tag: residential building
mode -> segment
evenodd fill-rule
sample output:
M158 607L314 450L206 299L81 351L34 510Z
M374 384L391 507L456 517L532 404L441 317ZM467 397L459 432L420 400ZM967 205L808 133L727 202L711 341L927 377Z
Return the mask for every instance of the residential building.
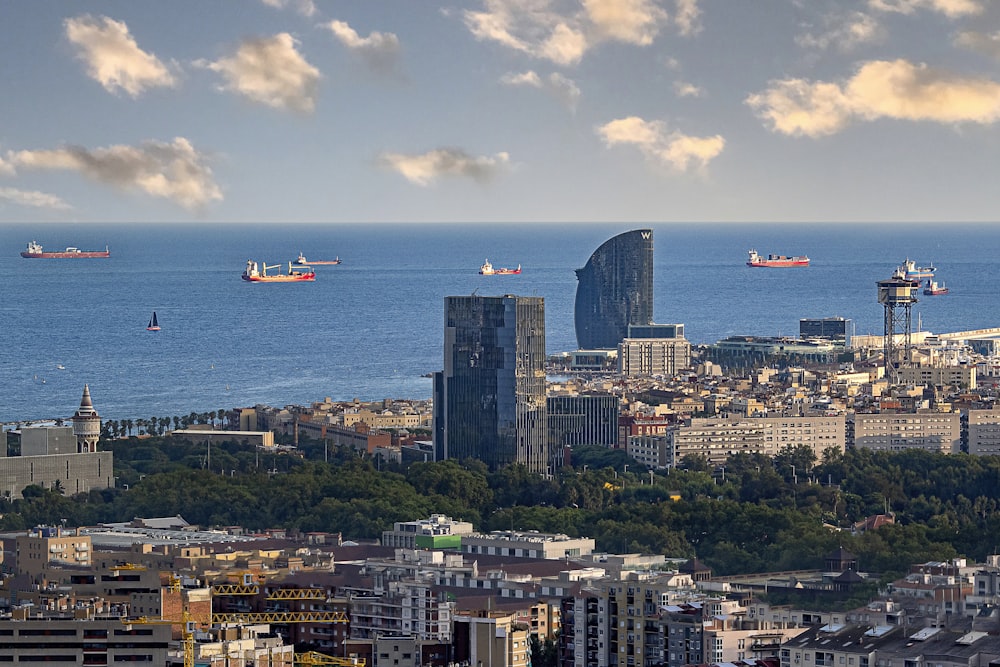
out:
M809 446L819 460L825 450L831 448L842 452L845 448L846 436L845 415L824 416L693 418L684 425L674 426L667 430L668 446L673 465L677 465L686 455L704 456L712 466L724 465L729 456L739 453L773 456L786 447Z
M906 385L919 385L935 387L956 387L965 390L973 390L977 388L977 370L975 365L951 365L947 366L914 366L900 367L897 372L899 383Z
M616 349L621 341L628 336L628 325L647 325L652 322L653 308L653 231L649 228L622 233L603 243L592 255L584 267L576 271L578 282L574 311L577 344L580 349Z
M549 453L546 410L545 341L544 300L540 297L503 296L495 297L473 295L445 297L444 352L444 370L434 376L434 441L437 460L477 458L493 470L512 464L522 464L532 472L547 474L552 461Z
M967 453L974 455L1000 455L1000 408L987 409L971 409L967 411L966 420Z
M943 453L956 453L960 451L961 439L961 417L959 413L923 412L900 413L894 412L881 412L879 413L855 413L848 417L848 432L853 434L852 441L848 443L848 447L863 448L884 451L900 451L915 449Z
M529 630L526 626L518 622L514 614L497 611L481 611L469 612L459 611L455 617L455 662L461 664L503 667L530 667L530 653Z
M134 664L168 665L168 645L171 639L171 625L142 624L126 625L119 616L99 618L79 618L70 612L59 616L28 613L26 609L15 609L11 616L0 618L0 662L37 662L92 665Z
M626 338L618 344L618 371L627 376L674 376L682 369L691 368L691 343L683 338Z

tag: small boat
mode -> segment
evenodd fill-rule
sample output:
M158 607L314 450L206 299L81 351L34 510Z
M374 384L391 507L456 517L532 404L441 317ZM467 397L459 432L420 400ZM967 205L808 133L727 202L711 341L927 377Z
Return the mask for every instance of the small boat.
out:
M57 364L56 367L57 370L65 370L65 366L61 364Z
M332 260L323 260L309 261L305 258L304 254L300 252L298 256L293 263L298 266L317 265L337 265L341 263L339 256Z
M157 316L155 311L153 311L151 318L147 327L147 331L160 331L161 327L158 324Z
M26 258L106 258L110 256L110 252L107 246L104 251L83 251L76 247L68 247L63 251L43 251L43 246L35 241L32 241L27 244L27 248L20 253L21 257Z
M924 267L918 266L915 261L908 258L898 267L898 271L904 279L920 281L926 279L933 278L936 271L936 269L933 265Z
M243 281L252 282L283 283L288 282L310 282L315 281L315 272L310 266L301 266L297 268L293 268L292 262L289 262L287 274L275 273L268 275L267 271L271 269L280 269L281 265L269 265L248 260L242 276Z
M811 260L806 256L790 256L770 254L765 258L754 249L748 250L748 260L745 264L749 267L775 268L808 266Z
M485 275L515 275L521 273L521 266L519 263L515 269L499 267L494 267L487 258L481 267L478 274Z
M939 283L931 279L928 279L922 293L928 295L941 295L948 294L949 290L944 283Z

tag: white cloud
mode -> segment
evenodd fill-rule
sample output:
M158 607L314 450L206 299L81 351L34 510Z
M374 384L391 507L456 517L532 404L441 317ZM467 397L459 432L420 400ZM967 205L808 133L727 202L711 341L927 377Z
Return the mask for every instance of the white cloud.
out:
M570 65L576 63L582 58L588 47L588 41L583 32L564 23L559 23L553 29L551 33L540 46L537 54L559 65Z
M331 31L335 38L352 52L357 54L373 70L385 73L393 72L397 68L400 51L400 43L398 38L394 33L371 32L368 36L363 38L346 22L334 20L322 25Z
M37 191L33 191L21 190L12 188L0 187L0 200L7 201L20 206L34 208L42 208L56 210L70 210L72 207L58 197L54 195Z
M863 64L852 78L842 84L826 82L810 82L800 79L774 80L766 91L748 96L746 103L777 132L790 135L816 137L836 133L853 120L875 120L883 118L914 121L929 121L948 124L968 122L986 124L1000 120L1000 83L988 79L962 77L903 60L890 61L873 61Z
M830 15L825 18L822 31L815 33L809 32L798 36L794 39L798 45L803 47L824 50L832 47L842 52L847 52L862 44L880 41L885 37L885 31L874 17L862 12L852 12L845 15Z
M704 93L703 89L691 83L682 81L675 81L673 86L675 94L679 97L701 97Z
M524 85L539 88L543 87L541 77L535 72L530 70L522 73L507 73L501 77L500 82L506 85L517 86Z
M483 11L466 10L462 12L463 22L477 40L494 42L511 49L564 66L576 64L594 46L604 41L617 41L643 46L651 44L667 21L667 12L660 6L661 0L482 0ZM678 12L677 28L684 33L697 31L697 0L677 0Z
M582 92L574 81L557 72L552 73L547 77L543 78L532 70L520 73L509 73L502 76L500 82L506 85L515 86L527 86L541 89L558 99L571 110L575 110Z
M12 176L16 174L14 166L9 162L4 160L3 156L0 156L0 176Z
M147 141L138 146L117 145L91 150L74 146L50 150L27 150L7 153L8 160L18 168L48 170L74 170L95 181L128 190L139 190L152 196L164 198L190 209L195 209L223 198L221 191L215 183L205 155L197 151L186 138L177 137L170 143Z
M378 160L382 165L399 173L410 182L423 186L428 185L442 176L451 176L466 177L482 183L489 181L509 163L509 156L505 151L492 156L471 156L461 149L455 148L440 148L416 155L411 155L396 153L383 153Z
M984 54L1000 60L1000 32L987 33L972 31L965 31L958 34L955 38L955 45L965 48Z
M666 12L651 0L582 0L587 17L595 27L598 34L611 39L645 46L651 44L667 16Z
M907 14L912 14L916 11L922 9L940 13L950 18L957 18L963 16L981 14L984 9L981 0L868 0L868 4L872 9L885 12Z
M320 73L318 69L309 64L296 49L296 41L289 33L280 33L272 37L248 39L241 44L234 55L213 62L199 61L195 63L221 74L226 82L222 89L240 93L253 101L278 109L309 113L314 110Z
M86 64L88 75L99 83L110 93L121 89L134 98L150 87L173 87L177 82L169 70L157 57L142 50L130 34L126 24L106 17L95 18L88 15L66 19L64 23L66 37L77 49L77 56Z
M695 34L701 31L702 27L700 21L701 11L698 6L698 0L676 0L675 22L681 35L687 36Z
M277 9L283 9L288 6L292 6L300 14L306 17L312 17L318 12L313 0L260 0L267 6Z
M705 137L696 137L677 132L667 133L665 125L662 121L647 121L639 117L634 116L617 119L597 128L597 132L608 147L620 145L634 145L647 157L663 163L678 171L686 171L693 162L700 168L706 168L708 163L722 152L725 146L725 139L720 135Z

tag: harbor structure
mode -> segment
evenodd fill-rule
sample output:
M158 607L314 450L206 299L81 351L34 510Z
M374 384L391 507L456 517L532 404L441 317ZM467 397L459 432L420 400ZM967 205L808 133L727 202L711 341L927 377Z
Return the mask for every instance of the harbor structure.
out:
M890 279L877 282L878 300L884 309L884 325L883 358L885 369L885 375L890 385L898 385L900 368L909 366L910 362L912 321L911 322L912 305L917 302L915 294L920 285L918 281L908 279L898 271ZM902 333L901 347L896 333Z
M584 267L576 271L578 282L574 311L575 326L578 347L582 349L616 349L621 341L627 337L629 325L648 325L652 323L653 307L653 229L641 229L622 233L606 241L593 253Z
M434 375L434 443L436 460L477 458L494 470L512 464L522 464L535 473L547 473L552 462L548 445L546 401L544 298L539 297L507 296L450 296L445 298L444 349L444 370Z

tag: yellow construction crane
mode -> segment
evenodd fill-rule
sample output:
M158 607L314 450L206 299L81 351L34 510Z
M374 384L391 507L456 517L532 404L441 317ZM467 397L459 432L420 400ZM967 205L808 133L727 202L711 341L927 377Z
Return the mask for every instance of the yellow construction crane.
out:
M366 663L365 659L361 658L342 658L331 656L313 651L300 654L294 654L294 664L299 665L332 665L346 667L365 667Z
M219 584L213 585L211 588L213 595L223 595L244 596L257 595L259 592L259 584L255 581L252 573L247 572L242 575L242 583L237 584L233 583ZM258 579L263 580L266 578L262 575L258 575Z
M122 622L128 630L132 624L145 625L182 625L183 664L183 667L194 667L195 663L194 656L194 635L195 623L192 618L187 609L183 609L181 620L174 620L159 618L140 617L132 619L123 618Z
M352 667L365 667L366 661L362 658L339 658L312 651L300 654L294 654L294 665L330 665Z

